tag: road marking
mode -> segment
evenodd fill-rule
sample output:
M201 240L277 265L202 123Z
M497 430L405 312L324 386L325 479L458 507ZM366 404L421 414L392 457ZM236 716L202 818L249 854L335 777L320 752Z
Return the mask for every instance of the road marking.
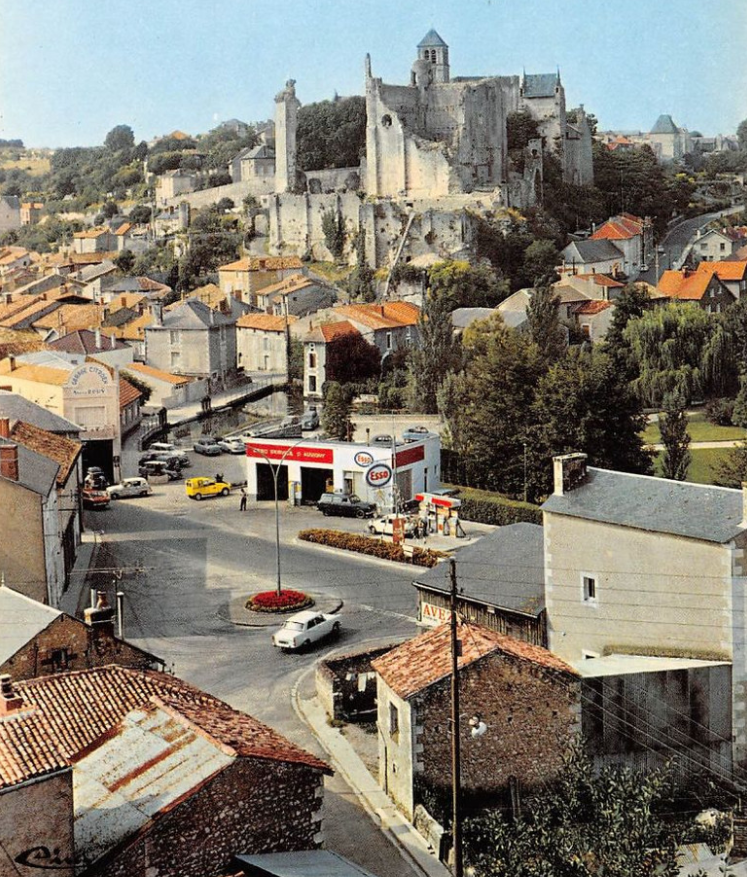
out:
M407 615L387 610L379 609L369 605L363 604L356 607L361 610L383 615L408 621L414 623L418 623L417 618Z

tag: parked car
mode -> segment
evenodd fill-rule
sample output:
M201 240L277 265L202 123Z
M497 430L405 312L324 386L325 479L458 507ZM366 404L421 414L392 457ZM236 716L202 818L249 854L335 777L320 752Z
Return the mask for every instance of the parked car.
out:
M317 508L326 516L332 515L362 518L371 517L376 513L376 504L362 501L356 494L323 493L317 503Z
M372 437L371 442L373 444L383 444L391 446L394 440L392 436L388 434L379 434Z
M217 443L222 451L233 454L246 454L246 443L244 439L238 436L219 439Z
M111 499L118 499L128 497L144 497L152 494L152 489L147 480L143 477L130 477L122 480L120 483L112 485L106 491Z
M426 427L421 425L422 426L411 426L404 430L402 434L402 439L405 441L415 441L423 439L426 436L430 434L430 430Z
M374 519L368 526L369 531L374 534L392 536L394 531L394 518L401 518L404 522L404 533L405 537L412 537L415 532L415 524L411 519L403 515L387 514L387 515Z
M231 484L225 481L207 477L197 477L188 479L185 483L185 488L187 496L200 502L204 497L217 496L228 496L231 488Z
M309 647L312 643L320 640L332 634L338 634L341 627L341 622L338 615L321 613L309 610L296 613L286 620L282 627L272 636L272 642L274 646L284 650L296 650Z
M216 456L221 454L222 450L215 439L211 436L202 436L193 444L193 450L197 453L209 456Z
M302 431L309 431L317 429L320 424L318 413L314 409L306 412L301 416L300 423Z
M86 487L82 489L82 500L83 508L95 510L105 509L109 507L110 497L106 490Z
M148 447L148 451L158 453L163 453L181 458L185 461L184 465L187 466L192 465L186 450L178 447L174 444L169 442L155 442Z
M151 460L140 465L138 469L139 475L147 479L154 476L159 476L166 475L170 481L177 480L182 478L182 474L180 468L170 468L165 461Z
M86 487L98 490L104 490L108 485L108 481L104 472L100 467L92 466L87 468L84 481Z
M139 459L139 465L149 462L155 461L165 463L168 468L180 470L192 464L190 462L186 456L177 455L167 452L148 452Z

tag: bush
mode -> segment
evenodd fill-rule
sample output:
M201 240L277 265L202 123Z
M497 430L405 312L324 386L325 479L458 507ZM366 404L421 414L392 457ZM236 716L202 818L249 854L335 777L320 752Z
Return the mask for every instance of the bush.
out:
M710 400L706 403L705 410L705 415L709 422L722 426L731 426L733 423L732 418L734 411L734 400L726 398L715 398Z
M299 591L286 589L281 591L279 595L276 590L263 592L254 595L247 600L246 608L252 611L263 612L281 612L302 609L312 605L314 601L309 595Z
M459 491L462 504L458 514L462 520L502 526L523 522L542 524L542 514L538 506L530 504L512 500L497 494L472 488L464 488Z
M402 563L411 563L418 566L433 567L446 555L442 552L414 547L411 554L405 552L403 546L350 533L323 529L310 529L301 531L298 535L299 539L344 550L348 550Z

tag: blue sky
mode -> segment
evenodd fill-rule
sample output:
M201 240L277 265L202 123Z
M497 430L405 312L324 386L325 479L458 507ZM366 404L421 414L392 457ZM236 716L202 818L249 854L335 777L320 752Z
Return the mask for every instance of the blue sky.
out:
M22 138L28 146L99 145L114 124L131 124L138 141L180 129L195 135L232 116L249 122L273 115L273 98L289 76L297 80L297 93L302 103L362 92L364 53L371 53L374 74L391 83L407 83L416 45L431 26L449 43L452 75L504 75L561 71L569 107L581 103L599 118L601 129L650 129L660 113L670 113L680 125L708 134L731 133L747 114L747 0L424 0L285 0L277 3L235 0L0 0L0 138Z

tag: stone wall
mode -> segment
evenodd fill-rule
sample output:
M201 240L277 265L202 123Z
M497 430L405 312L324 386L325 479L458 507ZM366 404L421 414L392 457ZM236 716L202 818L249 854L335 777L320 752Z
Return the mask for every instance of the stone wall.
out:
M112 630L100 627L93 628L84 622L63 613L14 655L0 666L0 674L9 673L15 681L48 675L65 670L75 671L113 664L136 669L163 669L163 662L123 640L117 639Z
M125 847L116 850L91 871L98 877L212 877L228 873L235 853L252 854L313 849L322 845L321 808L323 797L323 777L318 769L281 762L238 757L234 763L168 812L157 817Z
M346 655L321 661L317 666L316 675L316 687L317 695L330 719L346 721L374 721L376 716L376 674L371 668L371 661L390 650L390 645L356 654Z
M361 188L362 171L360 167L336 168L331 168L319 170L309 170L304 172L307 191L314 194L338 192L355 192Z
M262 186L251 180L242 180L242 181L183 194L168 199L163 203L169 207L176 207L183 202L187 202L191 208L196 209L207 207L219 201L223 198L229 198L239 207L243 199L248 195L252 194L258 197L265 193Z

